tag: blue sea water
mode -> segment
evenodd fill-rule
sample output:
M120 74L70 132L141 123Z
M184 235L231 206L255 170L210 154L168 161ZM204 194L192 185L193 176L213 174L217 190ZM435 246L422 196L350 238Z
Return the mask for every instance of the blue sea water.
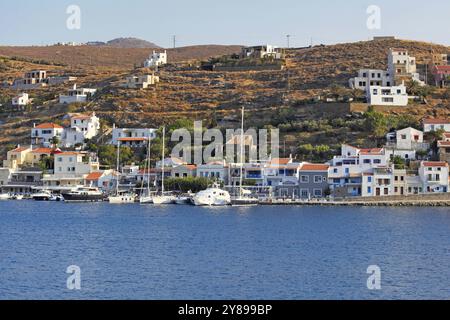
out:
M446 208L355 208L333 207L285 207L267 206L243 208L202 208L187 206L156 207L149 205L133 205L42 203L30 201L0 202L0 299L450 299L450 210ZM67 290L67 266L78 265L81 270L81 290ZM367 267L377 265L381 270L381 290L370 291L367 287Z

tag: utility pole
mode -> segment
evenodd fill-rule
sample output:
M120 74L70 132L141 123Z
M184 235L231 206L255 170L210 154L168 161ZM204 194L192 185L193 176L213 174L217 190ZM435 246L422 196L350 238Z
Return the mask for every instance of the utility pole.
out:
M291 35L289 33L287 36L286 34L287 42L287 47L289 50L290 46L290 39Z
M176 46L176 35L173 35L173 47L175 50Z

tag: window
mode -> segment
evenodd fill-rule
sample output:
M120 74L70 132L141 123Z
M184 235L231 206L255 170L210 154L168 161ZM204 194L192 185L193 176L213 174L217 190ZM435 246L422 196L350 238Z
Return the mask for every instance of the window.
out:
M300 193L302 198L307 198L309 197L309 193L307 189L301 189Z
M367 193L370 194L372 193L372 188L370 187L367 188Z
M322 190L320 189L314 189L314 196L317 197L322 197Z
M364 159L363 162L365 164L370 164L371 163L370 159Z
M369 176L368 178L368 182L371 183L372 181L372 177Z
M381 164L381 160L379 159L374 159L373 162L375 164Z
M407 136L405 135L401 135L401 139L404 140L408 139L407 138Z
M304 183L309 183L309 176L302 175L301 178L301 182Z
M348 174L349 174L349 170L350 172L349 168L345 168L345 173Z

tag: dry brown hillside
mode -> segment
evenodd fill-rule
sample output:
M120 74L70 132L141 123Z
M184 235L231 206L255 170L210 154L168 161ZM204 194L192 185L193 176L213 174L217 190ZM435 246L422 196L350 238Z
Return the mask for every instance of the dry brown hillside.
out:
M44 47L0 47L0 56L16 57L35 60L41 60L53 63L66 65L68 67L87 67L91 66L102 67L107 67L130 68L137 64L142 63L149 55L153 49L145 48L119 48L107 46L78 46L74 47L68 46L48 46ZM177 62L195 59L206 59L210 57L231 54L239 51L241 47L237 46L206 45L202 46L196 46L182 47L174 49L168 49L169 62Z
M443 53L450 52L448 47L413 41L390 40L386 41L372 41L288 50L287 68L281 71L237 72L219 72L201 71L180 65L160 69L161 82L157 87L144 91L120 89L119 85L126 75L147 72L143 69L134 69L133 65L145 59L149 52L145 49L125 49L98 47L32 47L24 48L0 47L0 55L26 57L30 59L42 59L50 62L68 64L64 66L29 64L29 62L5 60L3 72L0 64L0 80L19 75L27 69L40 67L49 70L55 74L70 73L79 76L79 84L99 88L99 93L96 100L76 111L95 111L110 124L114 123L130 126L155 126L182 118L203 119L224 125L232 125L242 105L247 107L247 124L261 126L269 124L282 128L291 151L295 153L298 144L327 144L335 147L344 142L370 146L376 143L354 117L341 106L320 107L307 101L318 95L327 96L338 90L349 95L351 91L344 88L360 68L387 68L387 51L392 47L406 48L417 58L419 66L428 58L431 50ZM27 141L30 123L41 121L60 120L69 107L59 106L55 100L45 103L43 107L23 114L5 113L0 114L1 128L0 145L5 145ZM388 114L412 116L418 121L427 116L450 116L450 102L441 89L427 98L427 104L412 104L406 108L386 108L381 111ZM200 46L169 50L169 57L176 62L200 60L213 56L239 51L239 47L209 46ZM32 91L31 96L43 101L54 99L68 88L61 86ZM15 93L1 88L0 96L9 99ZM336 118L348 123L337 123Z

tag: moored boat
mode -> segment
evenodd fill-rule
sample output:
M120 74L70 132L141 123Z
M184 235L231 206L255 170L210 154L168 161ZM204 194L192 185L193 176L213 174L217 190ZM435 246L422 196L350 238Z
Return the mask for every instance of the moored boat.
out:
M10 195L5 193L4 194L0 194L0 200L8 200L10 199Z
M53 197L52 193L48 190L42 190L32 195L31 198L36 201L50 201L51 197L52 199Z
M62 199L56 200L54 201L59 201L63 200L69 202L94 202L103 201L105 197L103 193L97 188L91 187L78 187L78 188L62 194Z
M231 198L230 194L226 191L218 188L209 188L205 190L198 193L193 197L193 201L196 206L226 206L231 204Z
M136 200L136 195L128 192L118 192L116 195L110 196L108 198L109 203L114 204L125 204L134 203Z

